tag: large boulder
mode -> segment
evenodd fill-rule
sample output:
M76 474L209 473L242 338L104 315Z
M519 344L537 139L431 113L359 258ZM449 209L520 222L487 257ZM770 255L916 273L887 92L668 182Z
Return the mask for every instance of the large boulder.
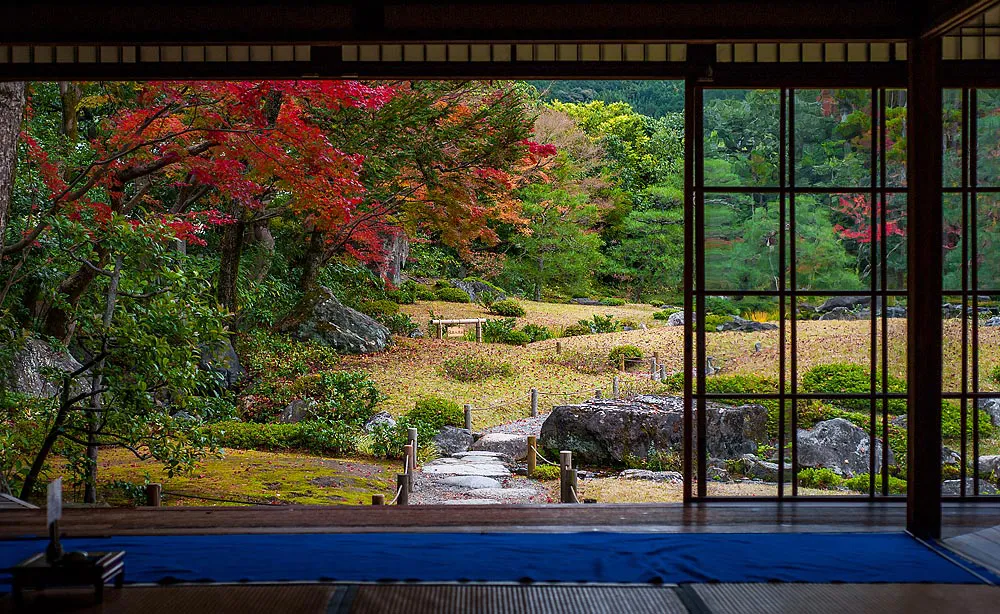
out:
M739 465L744 476L751 479L760 480L766 482L777 482L779 474L779 467L777 463L763 460L753 454L744 454L740 460ZM786 476L790 475L790 468L786 467Z
M772 323L760 322L745 319L734 315L729 321L717 327L717 331L758 332L779 329L778 325Z
M1000 397L994 397L992 398L988 398L980 399L979 404L979 408L983 411L988 414L994 427L1000 427Z
M239 358L230 340L226 339L215 343L203 346L200 351L200 367L215 374L224 388L232 388L245 374Z
M579 405L555 406L541 427L540 446L551 452L570 450L581 463L600 465L621 464L631 458L646 459L651 451L679 450L683 442L683 398L645 395L631 400L592 400ZM738 458L744 454L756 451L758 443L766 440L767 409L759 405L729 406L716 403L707 403L707 445L710 455L715 458Z
M858 316L847 308L838 306L828 311L818 318L819 320L826 321L838 320L849 321L854 321L859 319Z
M962 480L958 479L942 481L941 494L947 496L957 496L961 494L961 490ZM998 494L997 488L981 478L978 482L980 495L994 495ZM974 487L975 481L970 477L965 479L966 495L972 495L974 491Z
M370 317L343 305L326 287L317 287L306 294L296 308L275 325L275 330L288 333L300 339L314 341L328 345L344 354L363 354L381 351L387 346L391 338L390 331Z
M839 296L837 297L831 297L815 310L819 312L828 312L836 308L842 308L850 310L860 306L866 306L870 304L871 300L871 296Z
M685 313L683 310L674 313L669 316L667 320L667 326L684 326L685 322Z
M280 423L288 424L301 422L312 417L317 404L313 400L297 399L288 404L282 411L278 419Z
M981 477L986 478L993 476L1000 478L1000 455L986 455L984 456L980 456L977 460L978 472Z
M871 473L870 458L870 436L865 430L842 418L836 418L816 423L812 429L798 429L798 462L801 467L829 468L839 475L849 477L864 473ZM882 447L880 440L875 441L876 474L881 470ZM889 450L889 462L893 464L893 454Z
M527 458L528 449L526 436L506 433L489 433L484 435L476 441L470 446L469 450L473 451L492 452L497 453L507 459L512 461L523 460Z
M446 456L467 451L473 443L473 436L471 430L449 426L444 426L432 440L432 442L440 454Z
M386 411L379 411L371 416L364 424L363 429L365 432L370 434L374 432L378 427L383 425L387 428L391 429L396 427L397 423L390 413Z
M58 380L50 380L43 376L43 371L53 371L65 374L70 374L81 368L81 364L66 351L54 349L45 341L31 338L26 340L21 348L14 355L9 371L0 374L0 381L9 391L39 397L51 397L59 395L61 391L61 385ZM79 378L72 387L72 393L77 394L90 389L89 382L84 378Z
M460 289L468 294L472 302L478 302L480 297L485 293L491 294L498 300L503 300L507 298L506 294L489 284L479 281L469 281L453 279L449 283L454 287Z

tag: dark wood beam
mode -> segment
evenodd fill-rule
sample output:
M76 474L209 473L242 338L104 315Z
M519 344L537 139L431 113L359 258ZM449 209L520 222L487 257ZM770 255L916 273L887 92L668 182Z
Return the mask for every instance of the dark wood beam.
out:
M7 3L0 11L0 41L10 44L250 43L284 43L446 41L668 40L713 41L746 39L765 40L844 40L867 39L902 40L912 37L919 21L908 0L850 0L834 3L824 0L722 0L638 2L486 2L482 1L444 2L361 1L305 2L301 0L200 3L184 2L37 2L25 1Z
M969 20L977 16L993 6L999 4L1000 0L926 0L921 27L921 35L925 38L940 36L945 34Z
M908 199L907 212L908 238L908 303L909 317L907 321L908 449L907 530L920 538L939 538L941 530L941 481L942 323L941 302L943 261L942 234L942 91L939 78L941 51L940 38L911 40L909 48L907 159Z

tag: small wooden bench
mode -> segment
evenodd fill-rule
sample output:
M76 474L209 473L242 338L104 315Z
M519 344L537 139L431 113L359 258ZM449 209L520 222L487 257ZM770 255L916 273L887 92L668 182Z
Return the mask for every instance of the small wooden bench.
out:
M462 326L474 324L476 329L476 341L481 343L483 339L482 328L487 319L479 319L471 318L469 319L437 319L431 320L431 324L436 326L436 339L443 339L445 335L445 331L446 327L456 325L462 325Z

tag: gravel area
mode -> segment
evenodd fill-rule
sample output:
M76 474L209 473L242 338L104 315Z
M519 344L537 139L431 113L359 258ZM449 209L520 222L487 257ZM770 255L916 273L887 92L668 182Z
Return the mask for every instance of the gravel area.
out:
M484 433L498 433L524 435L524 437L533 436L539 436L543 424L548 415L547 413L534 417L529 417L520 419L512 422L499 425L484 430Z

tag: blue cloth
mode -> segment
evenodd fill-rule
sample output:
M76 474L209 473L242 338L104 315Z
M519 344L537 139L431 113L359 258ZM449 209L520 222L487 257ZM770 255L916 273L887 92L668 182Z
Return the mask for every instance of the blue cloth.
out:
M674 534L589 532L585 533L389 533L344 534L256 534L185 536L129 536L63 540L64 549L92 551L125 550L127 582L354 581L406 580L427 581L545 581L646 583L735 582L982 583L978 577L904 534ZM44 548L45 540L27 539L0 542L0 568L9 567Z

